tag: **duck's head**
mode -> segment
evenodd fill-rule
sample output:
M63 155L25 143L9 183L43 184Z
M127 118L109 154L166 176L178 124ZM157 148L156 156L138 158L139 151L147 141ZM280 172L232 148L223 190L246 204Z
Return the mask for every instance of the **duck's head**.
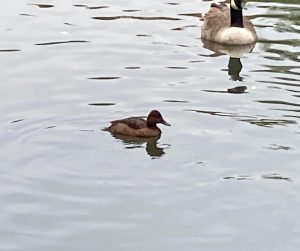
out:
M170 124L165 121L162 116L160 112L156 110L152 110L149 114L147 118L147 125L151 127L152 126L156 126L156 124L160 123L166 125L166 126L170 126Z
M231 8L236 9L234 10L238 10L242 11L240 10L245 9L245 4L246 4L245 0L231 0L230 3Z

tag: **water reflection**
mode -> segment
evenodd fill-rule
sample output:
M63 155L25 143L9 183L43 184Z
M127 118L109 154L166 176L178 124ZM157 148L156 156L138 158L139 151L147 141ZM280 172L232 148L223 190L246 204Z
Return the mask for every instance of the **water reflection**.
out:
M231 77L231 80L236 81L241 81L244 79L239 75L242 69L242 64L240 60L240 58L236 58L230 57L228 65L228 75L232 76Z
M230 79L234 81L242 81L243 79L240 75L243 66L240 59L242 56L248 53L252 52L253 48L254 48L255 44L241 45L225 45L214 42L208 40L202 39L203 45L203 47L210 50L215 53L209 55L209 57L217 57L223 55L229 55L228 70L228 74L231 78Z
M202 39L203 45L203 47L212 51L213 53L207 56L212 57L217 57L223 55L229 55L228 68L228 75L230 76L230 80L235 81L243 81L243 77L239 76L243 66L240 59L244 54L252 52L253 48L254 48L255 44L241 45L224 45L214 42L208 40ZM227 91L203 90L207 92L229 93L236 94L240 94L245 93L246 89L247 91L247 86L237 86L232 88L228 88Z
M158 158L164 155L165 153L164 148L158 146L158 141L160 138L160 136L149 138L143 138L124 136L118 135L114 135L112 134L113 137L120 140L124 143L126 149L133 149L140 148L144 148L144 146L142 145L146 144L145 149L148 155L153 158Z
M254 44L240 45L226 45L218 43L204 39L201 39L203 43L203 47L212 51L215 53L209 56L214 56L229 55L230 57L235 58L240 58L244 55L248 53L251 53L255 45L255 42Z

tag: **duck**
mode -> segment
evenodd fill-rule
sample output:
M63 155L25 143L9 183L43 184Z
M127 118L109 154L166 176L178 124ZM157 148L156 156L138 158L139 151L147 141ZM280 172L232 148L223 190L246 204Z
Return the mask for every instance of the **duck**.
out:
M245 0L230 0L230 8L224 3L217 4L212 2L210 10L204 15L204 21L201 30L201 37L204 39L210 40L218 43L230 45L240 45L251 44L255 43L257 39L257 35L255 29L253 25L249 19L243 16L243 9L245 5Z
M146 117L131 117L123 119L112 121L109 127L103 129L104 131L108 131L114 135L118 135L134 137L143 138L149 138L156 137L161 135L161 131L157 124L162 124L166 126L170 126L170 124L165 121L160 112L156 110L152 110L148 115L146 119L143 119Z

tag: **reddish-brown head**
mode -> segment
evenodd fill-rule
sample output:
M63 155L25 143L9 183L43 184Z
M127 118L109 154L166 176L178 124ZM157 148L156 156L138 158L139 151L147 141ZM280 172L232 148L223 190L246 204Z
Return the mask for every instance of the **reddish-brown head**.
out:
M163 124L167 126L170 126L170 124L165 121L159 111L155 110L152 110L149 114L147 118L147 124L149 127L154 126L156 126L157 123L159 123Z

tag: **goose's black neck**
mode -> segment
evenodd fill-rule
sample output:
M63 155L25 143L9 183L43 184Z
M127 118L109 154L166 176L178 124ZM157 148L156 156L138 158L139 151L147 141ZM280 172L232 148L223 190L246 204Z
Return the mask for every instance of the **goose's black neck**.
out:
M242 10L237 10L231 7L230 9L231 19L231 27L235 27L244 28L243 21L243 15Z

